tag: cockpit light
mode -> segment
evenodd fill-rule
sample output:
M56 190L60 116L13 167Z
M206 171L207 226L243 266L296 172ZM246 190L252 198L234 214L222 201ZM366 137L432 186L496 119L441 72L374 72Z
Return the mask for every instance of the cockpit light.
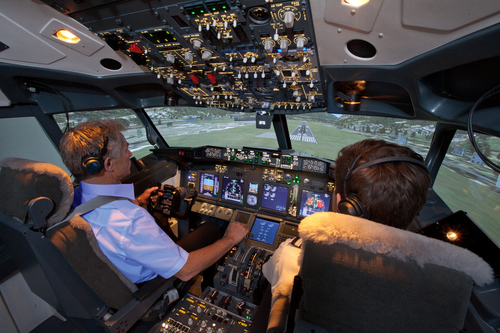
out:
M80 38L78 37L70 31L65 29L59 29L61 30L57 30L54 34L54 38L55 37L62 41L67 43L74 44L78 43L80 40Z
M456 241L459 237L457 233L453 231L448 231L446 234L447 239L451 241Z
M349 6L359 7L364 5L370 1L368 0L342 0L342 4L351 5Z

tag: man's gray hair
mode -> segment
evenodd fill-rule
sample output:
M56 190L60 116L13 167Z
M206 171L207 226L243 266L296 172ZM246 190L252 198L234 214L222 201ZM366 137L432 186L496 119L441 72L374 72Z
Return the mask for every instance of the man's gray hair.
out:
M126 129L123 124L114 120L106 119L90 122L83 122L79 124L74 128L67 131L61 139L59 147L63 161L75 178L82 180L87 176L82 164L83 159L88 156L98 156L104 145L105 138L108 137L107 152L103 157L104 160L106 157L117 158L121 157L121 144L120 133Z

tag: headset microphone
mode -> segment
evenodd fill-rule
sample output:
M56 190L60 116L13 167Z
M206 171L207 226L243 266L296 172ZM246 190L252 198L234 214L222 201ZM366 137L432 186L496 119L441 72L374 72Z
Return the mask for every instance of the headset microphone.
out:
M341 200L339 201L337 211L340 213L369 219L370 217L369 212L363 206L359 198L353 193L346 193L346 187L347 183L352 177L356 173L363 169L379 164L391 162L407 162L418 166L424 169L427 173L429 172L426 165L422 162L416 159L408 157L389 157L377 159L363 164L354 169L356 162L363 156L359 155L349 164L347 168L342 171L342 183Z

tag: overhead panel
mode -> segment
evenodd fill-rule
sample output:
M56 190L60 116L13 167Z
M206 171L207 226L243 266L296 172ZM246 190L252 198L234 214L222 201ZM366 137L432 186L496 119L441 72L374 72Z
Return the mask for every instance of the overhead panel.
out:
M307 2L293 1L248 1L209 0L205 1L173 2L158 2L154 8L141 2L134 2L134 7L128 2L116 2L90 8L83 7L70 15L93 31L114 50L125 54L134 60L136 64L145 67L171 90L198 105L220 108L235 111L266 111L276 113L299 113L325 109L323 88L311 13ZM59 7L62 3L73 8L74 4L58 1Z

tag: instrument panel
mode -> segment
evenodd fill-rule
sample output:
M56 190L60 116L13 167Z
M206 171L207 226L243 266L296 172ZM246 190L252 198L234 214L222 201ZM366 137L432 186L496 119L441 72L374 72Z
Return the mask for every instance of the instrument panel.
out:
M332 161L286 152L250 148L236 149L224 147L205 146L196 148L178 148L160 149L153 151L157 156L181 160L180 165L186 166L181 172L181 187L192 188L199 193L191 212L227 221L236 221L247 224L251 228L260 225L274 227L268 230L259 229L250 240L253 245L273 251L284 239L297 236L297 227L302 218L317 212L331 211L334 187L333 176L334 165ZM270 238L258 238L263 234Z

